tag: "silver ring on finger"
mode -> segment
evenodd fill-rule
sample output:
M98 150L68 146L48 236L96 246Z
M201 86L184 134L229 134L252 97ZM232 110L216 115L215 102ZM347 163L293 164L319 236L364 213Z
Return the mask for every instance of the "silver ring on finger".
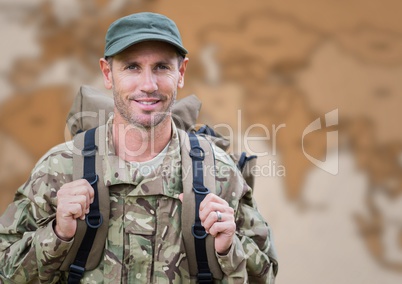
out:
M215 211L217 215L217 222L221 222L222 220L222 216L221 212L217 211Z

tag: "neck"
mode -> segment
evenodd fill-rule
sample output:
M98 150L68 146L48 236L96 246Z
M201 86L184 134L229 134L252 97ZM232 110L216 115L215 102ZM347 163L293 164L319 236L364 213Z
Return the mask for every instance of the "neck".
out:
M124 123L116 117L113 123L113 136L116 154L125 161L134 162L142 162L150 160L159 154L164 149L171 139L171 133L172 129L171 124L171 117L167 115L166 119L156 126L149 129L145 129L131 124Z

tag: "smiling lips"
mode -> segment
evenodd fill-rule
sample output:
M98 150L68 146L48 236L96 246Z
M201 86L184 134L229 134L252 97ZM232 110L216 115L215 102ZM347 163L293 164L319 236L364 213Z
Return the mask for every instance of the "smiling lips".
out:
M144 111L154 111L156 108L159 102L161 102L161 100L156 98L141 98L137 99L133 99L134 103L135 101L139 107Z
M136 99L136 102L144 105L152 105L157 103L158 101L159 103L159 100L155 101L137 101Z

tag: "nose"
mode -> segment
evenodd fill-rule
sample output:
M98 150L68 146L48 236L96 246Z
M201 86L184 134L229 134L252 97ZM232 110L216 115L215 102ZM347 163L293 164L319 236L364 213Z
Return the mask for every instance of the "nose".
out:
M141 81L140 85L141 91L142 91L149 94L154 92L158 90L157 79L155 74L153 74L152 70L144 70L141 75Z

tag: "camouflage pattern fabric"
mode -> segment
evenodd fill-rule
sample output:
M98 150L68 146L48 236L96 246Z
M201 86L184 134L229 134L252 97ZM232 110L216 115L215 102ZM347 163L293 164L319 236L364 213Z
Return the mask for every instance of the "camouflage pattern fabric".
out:
M97 268L84 274L82 283L196 283L196 279L190 279L187 260L181 232L181 203L178 197L182 190L181 178L185 170L181 168L180 145L176 129L174 125L172 139L162 165L156 171L145 177L131 164L122 160L114 154L111 132L112 120L108 120L109 130L104 159L104 181L109 188L110 196L110 217L108 237L105 246L103 258ZM53 231L57 201L56 192L63 184L72 181L72 142L67 142L52 149L38 162L27 182L18 189L14 200L0 219L0 279L5 283L66 283L68 274L58 270L72 243L60 240ZM250 189L244 181L230 157L218 148L214 148L216 163L216 180L217 194L229 202L230 206L234 208L237 231L234 242L228 254L223 256L217 254L218 260L225 277L215 283L274 283L274 278L271 263L267 255L270 244L269 227L258 211Z

